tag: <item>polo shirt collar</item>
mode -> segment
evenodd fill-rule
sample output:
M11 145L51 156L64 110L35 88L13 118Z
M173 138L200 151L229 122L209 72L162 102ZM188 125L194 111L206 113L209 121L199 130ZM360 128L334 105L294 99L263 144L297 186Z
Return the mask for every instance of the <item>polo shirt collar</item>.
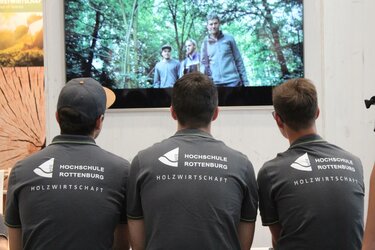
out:
M311 135L306 135L299 138L293 142L290 146L290 148L303 144L317 142L326 142L322 137L317 134L309 134Z
M96 145L95 141L91 136L75 135L66 134L62 134L57 136L53 139L51 144L89 144Z
M198 129L183 129L178 131L177 131L174 136L178 136L191 135L200 136L202 137L213 138L211 134L202 130Z

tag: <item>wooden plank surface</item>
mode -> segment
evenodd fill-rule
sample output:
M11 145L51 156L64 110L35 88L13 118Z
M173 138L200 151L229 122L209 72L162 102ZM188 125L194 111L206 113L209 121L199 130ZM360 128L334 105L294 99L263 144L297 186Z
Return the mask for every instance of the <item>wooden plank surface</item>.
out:
M46 138L45 125L45 108L44 85L44 67L6 67L0 69L0 169L7 169L14 166L16 162L37 151L44 147Z

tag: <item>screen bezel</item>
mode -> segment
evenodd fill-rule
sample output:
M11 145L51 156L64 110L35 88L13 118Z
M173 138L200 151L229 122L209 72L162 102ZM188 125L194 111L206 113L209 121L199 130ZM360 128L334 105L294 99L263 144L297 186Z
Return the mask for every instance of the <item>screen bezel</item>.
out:
M111 109L133 109L162 108L169 107L171 103L171 95L172 89L170 88L161 89L155 88L145 88L123 89L115 89L110 87L114 92L116 96L116 101L111 107ZM219 99L219 106L226 106L230 107L239 106L268 106L272 105L272 88L275 86L247 86L245 87L218 87ZM303 49L304 45L304 39L303 39L301 56L304 57L304 53ZM304 19L303 12L304 6L302 6L302 23ZM305 65L303 61L303 75L305 72ZM65 6L64 4L64 16L65 14ZM301 32L304 33L303 27ZM70 80L67 76L67 81ZM76 77L83 77L82 75Z

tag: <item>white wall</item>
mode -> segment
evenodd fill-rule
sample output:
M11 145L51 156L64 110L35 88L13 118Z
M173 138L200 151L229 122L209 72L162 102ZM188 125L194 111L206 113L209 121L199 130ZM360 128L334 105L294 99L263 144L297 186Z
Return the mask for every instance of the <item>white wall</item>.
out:
M305 67L306 77L314 81L318 90L321 114L317 124L322 136L359 156L364 163L366 184L375 158L374 152L375 144L373 131L375 119L375 107L369 110L365 109L363 100L375 94L375 86L371 74L375 67L375 37L373 25L375 21L375 0L305 0ZM224 140L228 145L239 150L249 156L257 172L265 161L274 157L277 152L284 150L289 146L279 133L271 115L272 107L239 107L237 108L223 108L218 120L214 122L212 133L216 138ZM110 110L106 115L104 128L97 142L102 147L131 160L139 150L175 133L176 125L169 115L168 109L155 109L153 110ZM58 94L65 81L63 9L63 1L51 1L44 1L45 54L47 105L47 143L59 132L54 116ZM259 217L253 246L258 247L271 245L268 229L261 227Z

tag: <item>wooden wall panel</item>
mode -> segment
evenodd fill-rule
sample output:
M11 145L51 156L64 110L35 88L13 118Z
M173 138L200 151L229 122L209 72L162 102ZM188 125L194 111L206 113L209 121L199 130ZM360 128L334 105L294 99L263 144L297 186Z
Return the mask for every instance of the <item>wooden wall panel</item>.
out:
M0 69L0 169L7 169L14 166L16 162L24 158L34 152L39 150L45 146L46 137L44 83L44 67L6 67Z

